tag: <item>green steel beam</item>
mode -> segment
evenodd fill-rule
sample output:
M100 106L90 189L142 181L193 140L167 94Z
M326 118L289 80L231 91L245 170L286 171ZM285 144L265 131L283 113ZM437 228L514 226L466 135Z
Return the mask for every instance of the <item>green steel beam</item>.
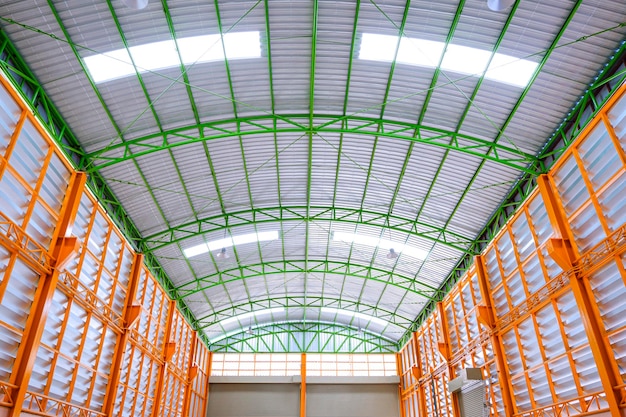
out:
M168 27L171 37L175 44L179 62L180 74L176 79L172 80L168 86L157 95L157 100L159 99L182 78L184 84L191 109L194 116L194 120L197 124L200 119L198 111L189 80L188 72L192 65L186 66L183 61L178 44L177 36L172 17L166 0L161 0L162 8ZM173 151L169 150L168 154L170 157L177 173L178 179L184 192L187 201L195 219L198 219L198 213L192 202L191 194L188 190L181 172L176 161ZM203 143L204 151L209 166L212 170L212 162L205 142ZM219 188L214 175L212 175L213 182L215 187L218 192L218 198L221 208L223 205L219 193ZM186 259L187 266L193 276L194 270ZM211 255L211 259L215 265L215 258ZM151 107L153 107L154 102L149 100ZM207 304L211 305L210 300L206 299ZM120 35L124 35L120 29ZM162 131L160 124L158 128ZM180 244L178 244L181 251Z
M364 331L359 332L356 328L330 323L321 322L309 323L287 321L264 326L253 327L253 335L244 331L210 343L209 347L213 352L240 353L260 353L281 352L290 353L295 351L291 347L300 347L300 352L315 353L394 353L398 351L398 345L394 342L375 334ZM273 339L268 342L268 336Z
M406 330L412 323L412 318L402 316L380 306L372 305L354 300L350 300L345 298L297 295L289 296L282 295L274 297L251 299L246 299L239 303L234 303L226 305L222 305L220 310L212 310L207 314L197 319L195 324L200 329L204 329L210 326L218 324L223 320L247 313L259 310L282 307L286 309L299 309L313 308L318 309L324 307L336 308L352 312L357 312L369 315L386 321L391 324Z
M387 106L396 65L396 60L400 46L401 36L398 36L394 53L394 57L391 63L385 89L380 107L379 118L383 120ZM374 164L374 160L380 136L376 135L372 147L371 155L360 205L360 209L363 210L366 199ZM403 175L413 147L416 142L410 142L410 148L405 156L405 160L399 178L396 182L396 186L387 213L391 213L393 209L393 203L397 196ZM408 17L411 1L407 0L405 4L402 18L399 29L399 34L402 34ZM363 282L358 299L362 298L367 290L367 282ZM393 25L393 22L379 7L373 0L372 3ZM380 228L379 238L383 238L385 233L385 228ZM350 263L353 251L351 246L348 262ZM375 255L370 262L370 268L375 263ZM396 265L394 262L391 272L395 270ZM397 311L400 306L400 302L394 311ZM384 294L384 289L380 295ZM377 129L381 128L380 124ZM405 238L408 240L409 236Z
M308 136L307 178L306 193L306 217L310 219L313 157L313 146L314 134L313 136L314 121L315 81L316 57L318 29L318 18L319 8L318 0L313 0L313 7L311 37L311 58L309 88L309 107ZM305 270L308 270L310 234L311 222L305 222L304 258ZM308 274L304 273L304 289L305 305L308 292ZM306 308L303 311L303 320L306 321Z
M474 240L435 226L390 214L352 208L347 208L320 206L311 206L309 216L306 215L307 206L284 206L252 209L212 216L173 227L140 239L141 243L150 253L176 242L177 243L188 238L228 228L264 223L281 223L287 221L326 221L372 225L417 236L440 243L463 253L467 253L467 246L472 244ZM471 255L477 254L472 251Z
M388 270L370 265L366 265L322 259L309 259L309 265L304 267L300 264L303 260L285 260L244 265L219 271L210 275L187 282L176 287L179 296L183 298L233 282L261 276L267 276L283 274L300 274L304 275L308 273L323 274L333 274L380 282L429 299L437 297L441 290L408 276L396 273L392 273Z
M345 119L347 113L353 63L356 49L356 42L358 38L358 34L357 29L361 4L360 0L356 0L352 32L347 74L346 78L345 91L342 110L342 114ZM337 156L335 170L335 180L333 186L332 206L336 206L337 196L337 191L340 178L340 171L343 154L344 134L339 134L339 143L337 149ZM326 245L326 258L329 257L331 245L331 240L329 236ZM326 282L322 282L321 295L324 296L326 289ZM342 126L347 127L346 121L342 118ZM345 284L345 279L342 285L341 291L343 294L343 287ZM352 246L350 249L350 257L352 250Z
M458 24L465 1L461 0L458 6L453 20L447 34L444 51L441 54L423 103L417 121L418 126L422 124L440 74L441 73L440 66L445 54L445 50L452 38ZM429 198L437 180L443 168L444 162L451 149L447 148L433 179L430 184L429 189L422 201L415 217L415 222L419 221L421 213ZM410 146L405 159L401 175L389 207L389 213L393 212L393 207L402 182L409 159L412 154L416 142L411 141ZM399 35L398 40L405 35L404 31L405 23L407 17L409 1L407 3L402 23L399 28ZM399 308L407 294L406 292L399 301L397 309ZM419 137L421 132L417 129L413 133L413 137ZM416 276L418 276L424 264L423 262L419 268ZM448 78L449 83L454 86L454 82ZM394 273L397 263L391 268ZM453 138L448 144L453 145ZM456 129L457 134L460 129ZM393 63L395 66L395 58Z
M113 141L106 147L86 155L86 160L93 162L86 170L91 172L123 162L161 151L193 143L242 136L252 136L265 134L274 135L283 133L303 135L354 134L411 141L461 152L482 159L486 159L520 171L538 175L544 171L536 168L538 162L536 156L521 151L513 146L509 146L443 129L413 123L366 117L348 116L338 118L334 115L317 114L313 116L322 120L334 119L335 120L308 128L309 114L295 114L291 115L264 115L234 118L185 126L122 141ZM204 135L193 136L185 132L198 128Z

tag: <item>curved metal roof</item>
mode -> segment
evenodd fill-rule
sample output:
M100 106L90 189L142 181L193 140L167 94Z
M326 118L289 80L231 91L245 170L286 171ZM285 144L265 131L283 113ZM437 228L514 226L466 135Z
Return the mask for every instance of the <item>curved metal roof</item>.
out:
M386 1L233 1L151 0L145 10L128 9L121 0L13 1L0 3L1 28L82 149L70 143L78 168L87 171L122 228L163 277L173 296L215 349L303 350L307 336L321 350L330 333L354 340L333 350L390 350L404 338L472 255L477 254L518 187L546 170L549 143L590 85L624 48L626 13L623 0L517 1L500 13L489 9L485 0ZM104 53L174 39L179 50L175 67L145 71L133 51L133 75L97 83L84 58ZM476 72L480 52L465 57L458 71L447 62L453 48L474 47L494 61L501 54L536 65L526 84L513 85L493 80L484 63ZM227 58L188 63L182 56L184 38L224 34L204 47ZM258 32L260 56L229 59L243 45L229 46L226 34ZM401 41L373 54L392 58L364 59L365 34L405 37L408 54ZM434 62L416 65L412 60L420 51L422 40L448 47ZM183 250L208 242L213 250L187 258ZM277 232L273 239L242 243L243 235ZM215 245L224 245L229 258L221 258ZM274 337L282 338L280 346L266 341ZM253 346L250 333L263 342ZM386 256L395 245L396 258ZM233 238L235 245L216 242Z

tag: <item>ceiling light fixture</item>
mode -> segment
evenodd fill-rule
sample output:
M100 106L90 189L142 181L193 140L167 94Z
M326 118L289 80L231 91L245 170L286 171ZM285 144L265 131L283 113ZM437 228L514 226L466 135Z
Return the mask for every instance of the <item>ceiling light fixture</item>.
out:
M515 1L516 0L488 0L487 3L488 7L493 11L497 11L498 12L503 11L511 6Z
M223 248L215 255L217 259L226 259L230 258L230 255L227 253L226 248Z
M122 0L126 7L133 9L138 10L144 9L148 4L148 0Z
M393 252L397 258L398 254L407 255L420 260L424 260L427 256L427 251L412 246L399 244L386 239L382 239L377 237L361 235L353 233L334 231L332 234L332 240L341 242L359 244L386 249L391 252L387 254L387 258L392 259L389 255Z

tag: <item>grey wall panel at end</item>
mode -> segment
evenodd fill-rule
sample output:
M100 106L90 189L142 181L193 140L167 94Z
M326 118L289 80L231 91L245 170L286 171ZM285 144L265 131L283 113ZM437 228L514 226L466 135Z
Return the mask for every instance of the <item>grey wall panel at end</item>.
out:
M209 390L207 417L294 417L299 416L300 384L227 384L211 383Z
M335 385L307 385L307 417L399 417L400 413L399 409L398 386L393 384L383 384L359 385L339 384Z

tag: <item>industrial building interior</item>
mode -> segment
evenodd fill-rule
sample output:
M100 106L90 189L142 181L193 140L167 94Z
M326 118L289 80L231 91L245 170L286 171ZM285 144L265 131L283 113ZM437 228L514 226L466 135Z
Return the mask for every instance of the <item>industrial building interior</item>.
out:
M626 3L622 0L0 0L0 417L34 416L315 417L626 416Z

